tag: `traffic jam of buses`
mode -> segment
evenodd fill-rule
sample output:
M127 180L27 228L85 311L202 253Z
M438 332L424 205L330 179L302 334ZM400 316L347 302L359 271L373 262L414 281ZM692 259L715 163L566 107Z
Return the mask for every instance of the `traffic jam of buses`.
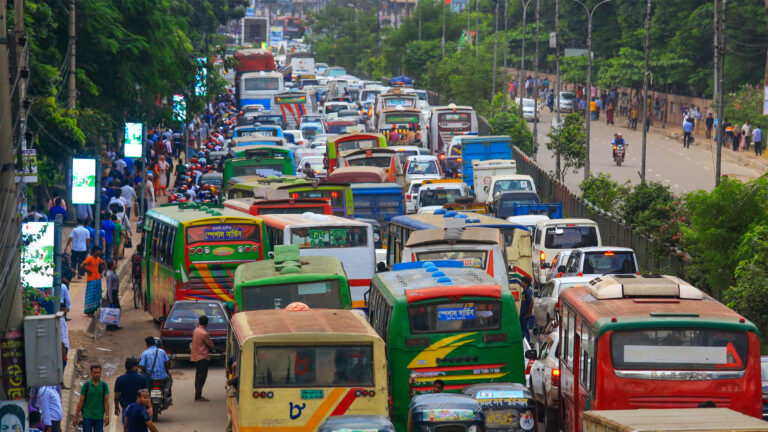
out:
M165 327L179 304L191 302L219 303L223 325L213 339L226 364L228 423L234 431L581 431L638 430L615 425L652 424L657 431L684 420L694 430L768 430L762 381L768 367L761 357L756 325L678 277L643 273L633 249L612 246L595 221L565 216L561 203L540 202L533 176L520 173L511 137L480 135L476 112L471 106L429 106L430 96L402 75L385 82L362 80L333 65L316 63L307 46L296 45L288 55L261 49L240 49L232 53L237 62L231 92L218 98L216 119L207 143L186 150L185 168L170 191L169 203L148 210L144 218L143 292L150 315ZM176 354L190 347L165 345Z

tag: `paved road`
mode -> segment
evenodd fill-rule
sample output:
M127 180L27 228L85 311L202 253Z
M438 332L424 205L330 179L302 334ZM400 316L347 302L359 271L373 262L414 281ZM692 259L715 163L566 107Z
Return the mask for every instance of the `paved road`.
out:
M670 186L673 192L678 194L700 189L710 190L714 188L715 153L708 148L692 146L688 149L684 149L681 142L655 133L649 133L647 141L647 180L659 182ZM616 180L622 182L628 180L639 184L641 164L641 131L632 131L623 126L623 120L617 120L614 126L606 126L603 116L600 121L593 122L591 128L591 172L607 172ZM553 116L546 107L541 113L541 118L538 129L539 149L537 160L544 169L554 172L555 160L552 152L546 149L545 144L548 140L546 134L550 132ZM610 143L615 132L621 132L630 146L627 153L625 163L620 167L616 166L611 156ZM722 174L742 180L759 177L760 173L755 170L741 166L723 159ZM566 177L566 185L574 192L580 192L577 185L583 178L583 169L575 173L569 172Z

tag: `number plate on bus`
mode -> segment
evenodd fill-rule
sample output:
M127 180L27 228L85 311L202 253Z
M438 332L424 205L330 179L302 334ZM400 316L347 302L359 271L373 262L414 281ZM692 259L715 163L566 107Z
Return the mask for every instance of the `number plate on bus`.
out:
M307 390L301 390L301 399L321 399L324 397L323 394L323 390L311 389Z
M155 389L151 390L150 395L151 398L161 398L162 396L162 391L160 390L153 390Z

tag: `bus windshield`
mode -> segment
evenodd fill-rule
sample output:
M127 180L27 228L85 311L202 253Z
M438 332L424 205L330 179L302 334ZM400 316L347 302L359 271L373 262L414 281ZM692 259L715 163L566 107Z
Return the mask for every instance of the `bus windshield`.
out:
M378 147L378 140L374 139L362 139L358 140L353 140L335 143L339 152L352 150L359 149L370 149Z
M279 79L270 77L261 77L257 78L244 78L245 90L248 91L279 90Z
M356 159L348 159L347 162L349 166L366 166L384 168L390 168L392 161L392 156L379 156L377 157L364 157Z
M667 329L626 330L615 331L611 337L611 352L613 364L616 369L651 370L743 370L746 366L748 351L747 335L743 332L714 329L694 329L677 328Z
M504 192L517 191L532 191L532 187L531 183L527 180L499 180L494 183L494 188L491 194L494 196L498 193Z
M190 245L196 243L203 242L207 243L211 242L228 241L243 241L260 242L260 232L257 225L233 224L220 224L216 225L209 225L195 226L187 228L187 244Z
M233 176L237 176L256 175L264 177L275 176L283 176L283 164L271 164L267 165L263 164L257 165L241 165L233 167Z
M457 250L453 250L433 251L416 253L417 261L446 260L457 260L462 261L465 267L472 267L480 269L484 269L487 262L487 251L481 250Z
M359 247L366 247L368 243L366 227L344 227L340 226L338 227L295 228L291 229L291 244L298 245L303 249L314 248L336 248Z
M564 226L560 227L547 227L545 239L545 247L549 249L572 249L576 248L598 246L597 232L595 226ZM559 234L555 231L563 231Z
M500 302L446 302L448 303L429 304L412 306L408 308L411 329L412 333L456 332L490 330L500 329L502 306Z
M455 202L456 198L462 196L462 191L459 189L421 189L419 199L419 204L421 207L432 206L442 206L442 205Z
M256 347L255 354L254 387L324 387L373 386L373 346L360 346L306 346Z
M246 286L242 288L242 296L243 310L281 309L294 302L302 302L313 308L343 309L339 288L338 280L323 280L310 282L277 284L264 286Z

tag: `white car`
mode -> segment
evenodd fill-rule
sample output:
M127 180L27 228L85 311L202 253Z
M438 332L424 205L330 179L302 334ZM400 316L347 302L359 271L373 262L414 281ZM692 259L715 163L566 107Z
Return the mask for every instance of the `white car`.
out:
M524 215L520 216L511 216L506 218L507 221L512 223L526 227L529 231L533 231L533 229L538 221L543 220L549 220L549 217L545 215Z
M467 196L471 194L469 187L464 183L457 180L436 180L434 181L425 181L419 189L418 199L416 203L416 208L419 214L432 213L436 210L442 208L446 204L454 203L456 199L461 196Z
M558 329L554 329L548 336L547 334L545 341L538 350L536 359L533 363L530 373L530 386L535 398L544 408L545 432L558 431L558 415L559 401L558 397L560 381L560 377L559 360L557 356L559 345L559 334Z
M638 274L639 267L636 255L633 249L629 248L608 246L606 247L591 247L577 248L572 251L564 267L556 270L562 270L563 276L585 276L596 277L609 274L616 275L631 275Z
M408 156L404 165L405 181L408 184L414 181L419 181L435 179L439 179L443 176L440 171L438 160L436 156L428 155L421 155L417 156Z
M546 282L550 281L555 278L561 273L565 273L565 266L572 251L571 249L566 249L558 252L553 259L551 266L545 273Z
M284 135L291 135L293 138L293 144L298 145L303 145L304 141L304 139L303 134L301 130L284 130Z
M574 108L574 104L576 103L576 96L573 92L567 91L561 91L559 99L560 101L560 112L573 112ZM552 108L556 109L556 105Z
M409 183L406 192L406 214L411 214L416 212L417 208L418 196L422 181L418 180L414 180Z
M308 162L315 173L315 177L323 177L327 176L327 172L324 167L324 162L323 164L324 157L321 155L316 155L312 156L306 156L301 159L296 169L298 177L307 177L303 172L304 165Z
M522 101L523 112L523 116L524 120L529 121L534 121L536 102L534 99L523 98Z
M562 277L553 279L542 286L542 291L534 293L534 309L533 311L536 322L536 327L543 327L556 318L557 312L557 306L561 292L575 286L587 284L593 277Z

